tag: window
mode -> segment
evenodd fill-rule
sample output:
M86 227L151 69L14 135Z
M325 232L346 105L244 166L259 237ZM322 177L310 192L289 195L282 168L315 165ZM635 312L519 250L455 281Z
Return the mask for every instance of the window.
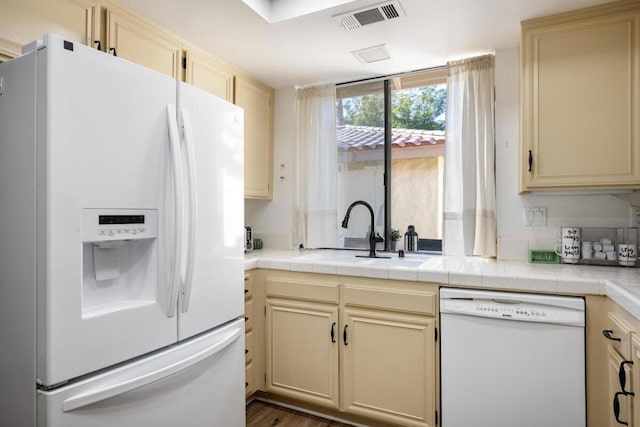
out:
M339 86L337 92L338 193L338 225L352 202L362 200L372 205L375 216L374 231L385 238L385 243L379 243L378 248L399 249L403 243L402 239L396 243L389 238L393 228L402 236L412 224L419 236L418 249L422 251L440 251L442 242L443 178L445 133L446 69L415 74L398 76L384 80ZM348 229L339 229L339 245L345 248L368 248L370 217L367 209L357 208L352 211ZM385 133L385 122L391 123ZM385 113L385 103L389 105Z

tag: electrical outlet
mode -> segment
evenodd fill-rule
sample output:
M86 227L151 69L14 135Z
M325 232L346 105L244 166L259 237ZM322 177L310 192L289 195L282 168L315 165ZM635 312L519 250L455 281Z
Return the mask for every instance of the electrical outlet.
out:
M630 226L633 227L640 227L640 207L636 207L632 206L630 208Z
M525 207L525 226L546 226L546 217L547 213L546 211L546 207Z

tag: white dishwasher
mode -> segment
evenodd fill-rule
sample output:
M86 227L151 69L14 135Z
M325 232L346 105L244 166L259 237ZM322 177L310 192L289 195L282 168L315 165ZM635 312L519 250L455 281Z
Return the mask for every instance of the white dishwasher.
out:
M441 408L441 426L447 427L586 427L585 358L585 308L583 298L443 288L440 292Z

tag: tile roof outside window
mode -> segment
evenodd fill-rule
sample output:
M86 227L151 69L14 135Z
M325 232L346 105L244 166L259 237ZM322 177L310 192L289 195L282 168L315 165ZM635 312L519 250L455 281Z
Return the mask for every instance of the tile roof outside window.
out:
M384 128L380 127L359 126L349 125L337 126L337 136L339 147L344 150L354 149L359 150L380 148L384 146ZM391 142L393 147L417 147L427 145L443 145L445 142L445 132L436 130L404 129L399 129L393 128Z

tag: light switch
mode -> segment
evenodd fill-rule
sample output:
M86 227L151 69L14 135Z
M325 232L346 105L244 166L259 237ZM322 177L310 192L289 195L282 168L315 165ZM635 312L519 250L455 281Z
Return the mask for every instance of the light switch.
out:
M546 207L525 207L525 226L546 226Z

